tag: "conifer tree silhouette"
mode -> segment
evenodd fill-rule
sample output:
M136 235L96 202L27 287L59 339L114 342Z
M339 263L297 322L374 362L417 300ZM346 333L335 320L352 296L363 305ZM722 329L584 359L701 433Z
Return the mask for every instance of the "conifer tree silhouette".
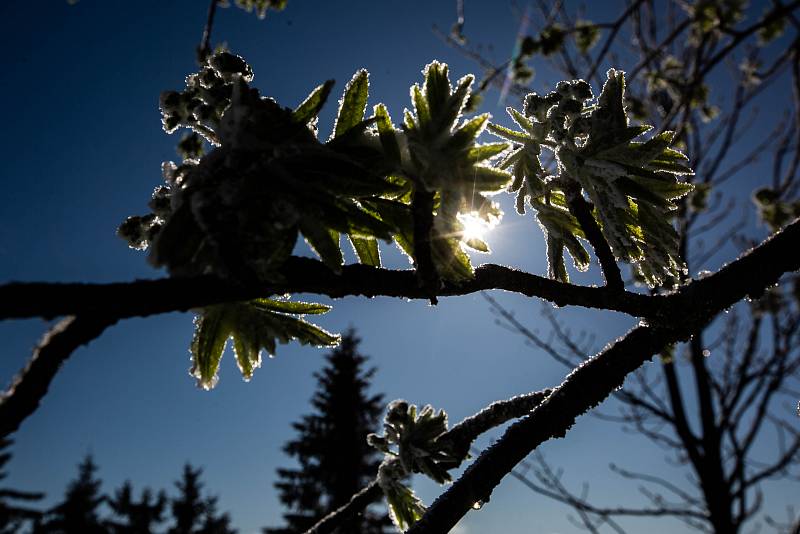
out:
M218 515L216 508L217 499L213 497L204 497L202 493L203 485L200 479L202 469L193 467L187 463L184 468L181 480L177 481L175 484L179 491L179 496L171 500L171 509L174 522L173 526L168 530L168 534L234 534L237 532L229 527L230 519L227 513Z
M0 534L10 534L18 531L25 522L37 520L41 515L40 511L13 503L15 501L36 501L40 500L44 497L44 493L22 491L9 488L0 488ZM0 452L0 480L7 478L7 473L2 471L3 467L8 463L12 456L10 452ZM8 439L0 439L0 451L7 449L13 442Z
M279 481L274 485L279 491L281 501L288 510L284 515L286 527L262 529L265 534L290 534L303 532L312 526L323 516L349 501L352 495L372 480L380 462L375 450L367 445L366 436L376 430L379 418L383 410L383 395L370 395L368 389L376 368L363 368L368 358L358 352L359 339L352 329L343 335L340 345L326 355L327 365L315 375L317 379L317 390L310 402L316 411L293 424L298 436L284 445L284 451L300 463L299 469L278 469ZM337 534L363 533L378 534L393 532L388 515L367 509L365 513L339 527Z
M108 504L115 516L122 520L110 520L106 522L111 534L153 534L155 526L163 522L163 514L167 501L166 496L162 490L155 497L149 489L144 489L139 500L134 500L132 486L130 481L126 481L121 488L117 489L113 498L108 497Z
M78 477L69 483L63 501L48 511L44 522L36 527L35 532L54 534L106 534L108 531L99 517L98 509L105 499L100 490L102 481L94 476L98 468L94 462L91 454L87 454L83 461L78 465Z

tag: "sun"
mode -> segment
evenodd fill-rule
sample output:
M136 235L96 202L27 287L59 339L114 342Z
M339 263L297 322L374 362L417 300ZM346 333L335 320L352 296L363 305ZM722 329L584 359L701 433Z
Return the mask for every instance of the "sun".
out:
M475 239L484 240L486 235L491 229L492 225L478 216L476 212L465 214L460 214L457 216L463 227L461 240L465 242Z

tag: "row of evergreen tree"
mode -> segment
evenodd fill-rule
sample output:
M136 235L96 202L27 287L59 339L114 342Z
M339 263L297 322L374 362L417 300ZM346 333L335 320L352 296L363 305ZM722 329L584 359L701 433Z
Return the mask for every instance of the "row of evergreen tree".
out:
M68 484L62 501L48 510L40 511L30 507L10 503L21 500L33 501L42 499L44 494L16 492L15 496L6 493L11 490L0 490L0 533L7 534L26 531L36 534L44 533L83 534L148 534L159 532L170 534L237 534L231 527L229 513L217 513L217 498L204 493L201 478L202 470L186 464L180 479L175 483L177 494L169 498L163 489L156 494L149 489L142 490L137 500L131 482L127 481L111 494L106 495L101 492L102 483L96 474L98 468L89 454L78 467L78 476Z
M367 357L358 352L359 339L351 329L344 335L340 345L326 355L326 366L316 374L317 389L310 403L315 411L293 424L298 436L284 445L284 451L300 465L295 469L278 469L278 481L274 484L287 511L284 515L285 526L263 528L264 534L294 534L304 532L323 516L345 503L374 477L380 460L376 451L367 446L366 435L376 430L384 405L383 396L369 394L369 388L375 369L366 367ZM78 467L78 476L68 484L61 502L48 510L38 510L33 504L43 498L44 494L0 488L0 534L10 534L19 532L73 534L235 534L229 514L217 512L217 497L206 494L201 478L202 470L186 464L180 479L175 483L177 494L172 496L144 488L137 499L131 483L127 481L110 495L103 494L93 458L89 454ZM338 529L335 534L382 534L394 531L384 508L375 506ZM10 452L0 452L0 471L10 459ZM11 441L0 441L0 451L7 449ZM0 472L0 480L7 476Z

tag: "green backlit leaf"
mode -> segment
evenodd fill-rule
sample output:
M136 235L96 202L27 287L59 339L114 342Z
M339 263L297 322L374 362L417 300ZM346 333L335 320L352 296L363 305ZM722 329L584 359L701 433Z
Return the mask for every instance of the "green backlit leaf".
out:
M376 123L380 141L384 151L389 159L395 166L399 166L401 162L401 154L394 127L389 114L384 104L379 104L374 107L374 114L376 118Z
M466 122L454 132L453 135L447 143L445 147L460 150L466 149L480 134L487 123L489 118L489 114L481 114Z
M504 152L508 148L508 144L504 143L490 143L492 144L477 145L469 150L467 156L468 161L475 163L479 163L492 158Z
M429 128L431 121L431 113L427 102L419 85L416 84L411 87L411 95L415 113L420 125L421 129Z
M359 261L363 264L378 267L381 265L379 249L377 240L373 238L367 238L350 235L349 238L352 244L354 250L358 257Z
M293 340L305 344L316 346L331 346L338 343L339 337L303 320L299 314L319 314L327 312L331 307L320 304L271 299L258 299L251 301L217 305L204 308L195 321L195 331L191 346L193 366L190 373L197 378L198 385L206 389L212 389L217 382L220 362L228 339L232 339L237 364L244 379L249 381L255 369L261 366L261 351L266 350L269 355L274 355L277 343L285 344Z
M338 137L362 121L366 109L369 83L368 78L368 72L364 69L360 69L353 77L347 85L341 101L335 124L333 137Z
M293 116L296 121L305 124L317 117L317 116L327 100L334 84L334 80L327 80L325 83L315 88L312 92L293 112Z
M498 136L513 142L520 143L525 143L530 141L530 136L525 133L515 131L497 124L490 123L487 127L489 131Z
M307 218L300 222L300 230L314 251L327 266L336 272L340 270L343 263L343 258L339 243L339 232L325 228L317 221L311 218Z
M195 331L191 346L193 365L190 373L198 380L198 384L204 389L209 390L214 387L218 379L218 372L219 364L231 331L231 324L226 316L224 307L208 307L195 321Z
M331 306L318 303L313 303L284 300L279 300L263 298L264 299L256 299L250 302L254 305L267 310L289 314L309 314L316 315L326 313L332 309Z

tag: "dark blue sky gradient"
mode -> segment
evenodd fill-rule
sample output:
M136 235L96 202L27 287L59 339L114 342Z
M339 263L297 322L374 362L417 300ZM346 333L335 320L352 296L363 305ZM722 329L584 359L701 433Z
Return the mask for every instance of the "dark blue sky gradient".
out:
M195 70L194 53L206 17L206 1L133 2L82 0L73 7L62 1L0 3L0 48L6 51L0 82L6 128L0 129L2 197L0 201L0 280L117 281L164 276L115 236L116 226L128 215L144 213L151 189L160 184L160 162L177 158L174 147L178 138L162 132L157 97L162 90L182 88L184 76ZM17 432L9 485L48 492L47 504L57 501L84 453L93 452L108 492L130 477L137 490L145 486L170 489L186 460L205 469L204 479L244 534L278 523L281 512L273 486L275 468L291 464L279 449L292 435L291 422L307 411L324 351L281 345L276 358L265 362L249 384L243 384L230 353L223 358L219 384L213 392L200 391L188 375L192 314L173 314L121 322L67 361L40 408ZM385 101L396 124L408 102L408 86L421 80L420 69L433 58L449 62L453 81L477 67L441 42L431 31L432 24L448 30L455 18L454 2L349 1L345 11L335 2L291 0L286 11L260 20L237 9L219 10L213 38L245 57L255 70L255 85L284 105L294 106L324 79L335 78L337 98L352 73L364 66L370 71L370 105ZM498 326L481 296L443 299L438 307L392 299L342 299L319 323L335 332L354 325L363 339L362 347L379 369L373 388L387 396L447 409L454 422L494 400L560 383L565 371ZM662 452L642 446L641 439L591 417L583 417L566 438L542 447L550 461L567 467L565 478L574 488L587 479L601 503L617 503L635 487L607 474L610 462L663 471ZM468 515L459 528L461 533L502 532L511 534L576 531L564 518L565 509L534 495L509 477L481 512ZM506 220L489 237L493 262L511 264L539 274L547 271L541 232L531 216L518 217L505 197ZM494 43L493 57L499 61L510 55L518 25L517 12L503 2L467 2L467 35L475 42ZM1 323L0 376L6 384L22 365L48 324L33 320ZM574 332L588 328L597 334L597 349L632 325L632 319L614 314L575 309L558 311ZM534 328L546 331L539 303L515 296L496 295ZM506 124L504 105L497 106L497 93L488 94L485 109ZM332 98L320 119L321 135L329 134L336 105ZM666 520L647 526L651 534L681 531L683 525ZM538 64L534 86L548 91L555 78ZM384 259L394 267L408 266L404 257L385 246ZM440 491L432 484L420 480L418 491L427 503ZM607 12L589 15L602 21L617 16L618 2L602 3ZM780 511L789 502L778 489L769 505ZM580 283L597 283L596 272L574 277ZM752 187L753 176L735 182L736 190ZM682 473L661 472L681 483ZM783 110L764 108L767 119Z

